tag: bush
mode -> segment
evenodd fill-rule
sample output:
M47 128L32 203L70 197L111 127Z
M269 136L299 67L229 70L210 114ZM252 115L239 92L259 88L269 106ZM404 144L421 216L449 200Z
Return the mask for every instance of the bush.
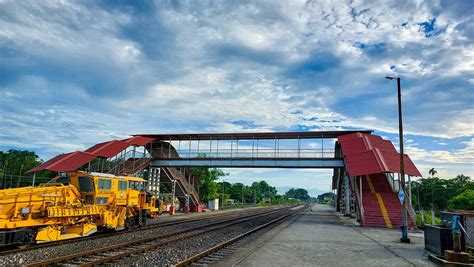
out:
M424 214L424 220L425 225L431 225L431 214L432 213L428 212ZM421 213L417 213L416 216L416 224L418 227L423 226L422 218ZM435 216L435 220L434 224L437 225L441 224L441 218L437 216Z
M448 203L448 205L449 209L454 210L458 210L456 209L463 210L474 210L474 190L469 189L458 195L452 198Z

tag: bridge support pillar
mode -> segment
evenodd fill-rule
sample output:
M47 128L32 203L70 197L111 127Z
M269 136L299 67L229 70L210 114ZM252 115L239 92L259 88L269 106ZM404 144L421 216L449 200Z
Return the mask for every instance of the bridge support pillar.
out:
M347 216L351 216L351 202L350 200L351 194L350 190L349 177L346 173L344 176L344 201L345 199L344 208L344 215Z
M147 187L147 191L151 193L155 196L158 197L160 192L159 185L160 187L160 180L161 172L161 168L150 167L149 171Z

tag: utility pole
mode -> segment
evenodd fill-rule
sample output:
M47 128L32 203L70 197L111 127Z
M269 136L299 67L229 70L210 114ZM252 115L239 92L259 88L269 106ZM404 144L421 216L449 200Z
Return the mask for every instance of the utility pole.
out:
M401 89L401 82L400 77L393 77L387 76L386 78L390 80L396 79L397 83L398 97L398 106L399 128L399 132L400 154L400 167L401 185L401 189L405 191L405 177L404 160L403 129L402 112ZM408 204L406 195L403 200L402 209L402 227L401 225L402 236L399 240L403 243L410 243L410 239L408 238L407 225L407 208L406 208Z
M223 180L222 185L222 211L224 208L224 200L225 186L225 180Z
M254 207L256 204L256 189L254 189Z

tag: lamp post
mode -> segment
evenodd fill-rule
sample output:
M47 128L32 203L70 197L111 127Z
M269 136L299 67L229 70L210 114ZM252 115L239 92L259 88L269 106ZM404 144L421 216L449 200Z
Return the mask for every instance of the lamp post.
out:
M384 78L391 80L397 80L398 98L398 104L399 126L399 131L400 153L400 167L401 185L401 189L404 190L405 186L405 181L404 158L403 134L402 110L401 95L401 88L400 77L387 76ZM410 243L410 239L408 238L407 225L407 212L406 205L407 201L405 196L402 205L402 227L401 225L402 236L399 240L403 243Z

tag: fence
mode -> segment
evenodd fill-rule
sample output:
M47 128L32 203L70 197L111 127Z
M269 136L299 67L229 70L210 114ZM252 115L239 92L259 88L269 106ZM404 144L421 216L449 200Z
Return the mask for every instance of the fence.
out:
M19 187L32 186L33 176L6 174L0 173L0 189L17 188ZM35 181L35 185L36 185L50 181L53 178L47 177L40 177L36 176Z

